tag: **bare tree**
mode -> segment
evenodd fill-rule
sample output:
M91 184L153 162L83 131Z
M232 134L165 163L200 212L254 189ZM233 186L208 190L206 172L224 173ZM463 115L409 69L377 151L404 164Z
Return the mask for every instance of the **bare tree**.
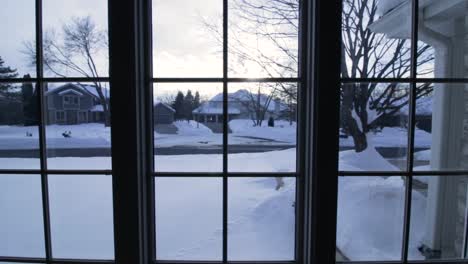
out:
M378 18L378 6L379 0L344 0L342 19L342 34L343 44L341 50L342 57L341 75L345 78L401 78L408 75L411 65L411 54L410 41L405 39L389 39L386 35L373 32L369 29ZM356 83L343 85L341 92L341 127L352 136L356 151L360 152L366 149L368 145L366 134L377 126L379 120L395 114L408 104L409 96L409 90L397 84ZM420 45L417 49L418 60L417 67L430 63L435 58L429 45ZM425 84L418 87L416 91L417 97L425 96L432 91L432 86Z
M249 113L254 126L261 126L266 117L267 113L269 112L270 106L275 97L276 90L273 86L273 89L265 89L264 85L265 86L271 86L271 84L267 84L259 83L256 88L240 90L234 94L229 96L229 100L235 102Z
M106 32L98 28L90 16L71 18L69 22L63 25L61 35L52 29L45 32L43 42L43 62L45 70L49 71L55 75L61 77L65 77L70 74L77 74L80 76L96 78L101 77L102 71L99 67L97 59L102 52L107 50L108 42ZM105 90L105 85L99 81L92 81L92 87L88 86L83 86L87 89L95 89L100 104L102 105L105 117L105 125L110 126L110 113L108 96ZM24 52L27 56L32 66L36 64L36 52L34 42L24 42Z

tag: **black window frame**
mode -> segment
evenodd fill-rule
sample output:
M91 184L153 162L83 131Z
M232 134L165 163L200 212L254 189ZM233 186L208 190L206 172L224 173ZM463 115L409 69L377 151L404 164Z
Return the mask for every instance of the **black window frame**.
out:
M41 166L39 170L0 169L0 175L29 174L40 174L41 183L45 241L45 258L0 257L0 262L33 263L153 263L153 228L154 218L153 159L152 105L148 100L152 95L152 62L148 53L151 49L151 0L108 1L109 19L109 77L91 78L72 77L68 78L45 77L42 62L42 0L35 0L36 26L36 77L28 80L36 85L38 92L40 162ZM339 98L339 51L341 2L337 0L301 0L300 36L299 45L303 51L300 56L299 78L268 79L268 81L301 81L298 117L298 153L296 174L302 173L302 177L298 177L296 207L298 208L296 238L296 261L279 262L275 261L257 263L335 263L336 199L337 176L338 124L338 108L329 102ZM52 170L47 168L47 156L45 132L46 114L45 89L47 83L88 82L109 82L112 89L110 103L112 115L111 120L112 170ZM48 188L48 175L61 175L67 176L76 175L112 175L113 189L115 260L70 259L60 259L52 257ZM223 93L227 95L227 82L259 82L259 79L227 78L227 60L223 62ZM23 79L1 79L0 82L22 83ZM223 172L223 190L227 188L227 173ZM227 13L227 0L223 0L223 11ZM226 261L227 253L221 263L236 263L240 261ZM223 29L227 28L227 18L224 18ZM227 202L227 192L223 192L223 200ZM222 140L227 147L227 133ZM186 79L198 82L212 80ZM227 103L224 99L223 108L226 113ZM227 45L225 41L223 49L226 55ZM222 214L227 219L226 206ZM224 119L223 124L225 129L228 122ZM222 251L227 252L225 242ZM252 264L258 261L245 261Z

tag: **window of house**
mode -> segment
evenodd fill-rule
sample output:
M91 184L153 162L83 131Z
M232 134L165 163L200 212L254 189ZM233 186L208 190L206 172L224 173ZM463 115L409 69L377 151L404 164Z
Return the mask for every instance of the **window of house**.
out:
M57 111L56 114L56 120L59 121L65 121L65 111Z
M79 97L75 96L67 95L69 96L65 95L67 96L63 96L64 105L65 104L78 105L79 103Z
M374 261L400 263L415 261L422 263L433 261L465 263L467 256L468 229L467 220L467 171L466 163L468 80L467 1L408 1L360 0L356 1L343 1L342 25L341 100L337 236L336 240L337 260L344 262Z

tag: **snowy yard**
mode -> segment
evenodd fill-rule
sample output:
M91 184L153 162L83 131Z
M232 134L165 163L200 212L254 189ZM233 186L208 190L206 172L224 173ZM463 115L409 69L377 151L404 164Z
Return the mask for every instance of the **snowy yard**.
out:
M156 180L156 201L158 256L162 259L194 259L219 260L221 256L222 216L221 204L222 190L221 180L216 178L165 178ZM401 248L401 237L403 228L404 184L400 177L379 178L373 177L340 177L339 186L338 233L337 246L350 260L398 259ZM236 260L254 259L261 260L288 260L293 258L294 240L294 213L295 181L287 178L285 187L275 191L275 178L243 178L229 180L229 220L229 259ZM53 250L56 257L113 258L111 176L65 176L50 176L49 185L50 194ZM43 256L40 180L39 175L4 176L0 178L0 210L10 213L0 219L0 236L9 238L0 242L0 255ZM232 163L240 164L237 168L247 171L294 171L294 163L286 162L295 150L247 154L232 154ZM342 153L342 168L370 169L370 165L392 166L371 150L358 159L349 152ZM96 169L106 167L110 159L106 157L96 158L52 158L48 160L57 166L65 163L67 168ZM188 156L164 156L164 166L176 166L181 162L207 166L220 155L192 155ZM425 224L420 221L415 225L411 224L410 257L422 258L416 248L421 239ZM425 197L414 190L412 211L414 219L424 219ZM0 163L1 168L8 168L14 164L27 168L34 167L34 159L9 159L1 158ZM262 162L249 165L252 155ZM367 164L357 163L356 160L366 160ZM200 171L211 168L200 167Z

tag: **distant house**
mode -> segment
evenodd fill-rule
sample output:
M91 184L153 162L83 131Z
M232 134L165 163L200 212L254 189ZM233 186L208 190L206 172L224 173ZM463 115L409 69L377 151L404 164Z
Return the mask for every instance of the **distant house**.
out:
M170 106L166 104L161 102L157 102L154 106L154 123L157 124L172 124L174 121L174 115L176 111Z
M228 111L227 115L229 121L235 119L249 119L256 118L255 109L263 108L267 108L264 119L271 117L276 119L287 115L283 114L289 110L288 105L278 99L272 99L264 94L254 94L244 89L228 94ZM223 95L222 92L192 111L193 116L196 121L204 123L222 123L223 117Z
M101 123L105 123L105 117L103 108L101 104L95 87L93 86L69 83L61 86L50 89L45 93L47 108L47 120L48 124L71 124L92 123L96 122ZM109 98L107 89L104 89L105 98Z
M15 125L20 124L24 122L23 107L23 103L18 99L16 99L10 98L1 94L0 95L0 125Z

